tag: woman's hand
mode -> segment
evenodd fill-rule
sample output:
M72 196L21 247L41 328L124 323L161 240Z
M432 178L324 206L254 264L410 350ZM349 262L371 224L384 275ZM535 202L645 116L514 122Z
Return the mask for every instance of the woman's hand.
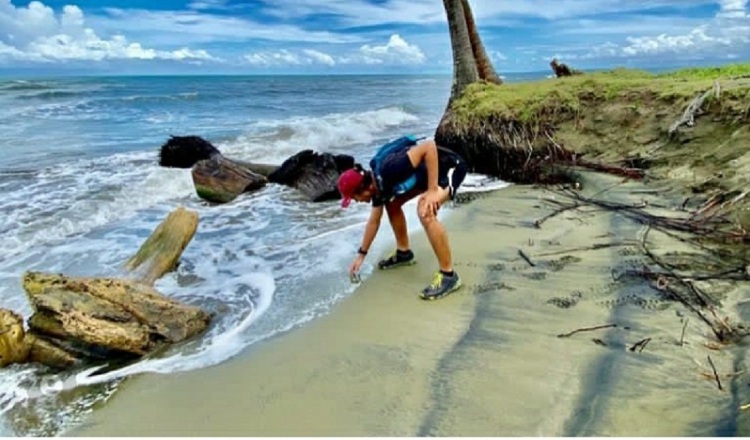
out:
M440 206L441 195L439 190L429 190L420 197L422 211L421 216L425 217L431 214L436 216Z
M358 275L360 268L364 261L365 257L364 255L360 254L357 255L357 256L350 265L349 269L349 273L350 277L355 277Z

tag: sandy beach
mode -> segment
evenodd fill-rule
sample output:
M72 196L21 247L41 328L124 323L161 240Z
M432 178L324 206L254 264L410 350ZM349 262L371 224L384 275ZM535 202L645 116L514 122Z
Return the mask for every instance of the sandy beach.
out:
M645 228L612 212L571 210L551 218L536 229L533 223L554 210L544 199L557 197L552 191L528 186L513 186L460 205L447 221L457 269L465 287L441 301L421 302L416 294L430 280L437 263L423 233L414 234L413 245L419 264L373 275L325 317L255 346L221 365L196 371L167 375L149 374L128 379L104 406L97 408L86 423L68 435L95 436L645 436L743 435L748 433L731 391L721 391L703 374L711 371L706 361L709 354L721 374L732 373L738 364L737 351L709 349L710 331L681 304L665 300L645 284L616 281L615 271L640 264L636 246ZM636 202L659 194L632 195L642 185L587 173L582 192L590 196L606 190L608 200ZM652 231L649 240L658 249L677 250L687 245ZM610 325L601 329L557 337L581 328ZM593 244L621 244L591 249ZM645 347L635 345L647 339Z

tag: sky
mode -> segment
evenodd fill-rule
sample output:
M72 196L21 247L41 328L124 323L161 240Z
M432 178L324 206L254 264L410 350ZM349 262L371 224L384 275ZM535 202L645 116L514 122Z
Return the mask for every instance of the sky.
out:
M451 73L452 65L448 28L443 2L436 0L44 0L40 1L0 0L0 73L79 74L327 74L373 73ZM670 67L750 61L750 2L746 0L469 0L481 37L498 73L548 70L553 56L576 68L643 67Z

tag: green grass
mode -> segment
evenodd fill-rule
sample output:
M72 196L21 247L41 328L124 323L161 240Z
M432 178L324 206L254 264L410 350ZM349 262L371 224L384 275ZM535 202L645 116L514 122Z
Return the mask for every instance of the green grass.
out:
M750 76L750 63L740 63L716 67L689 68L662 74L658 77L665 78L693 81L694 80L715 80L721 78L733 78Z
M750 64L737 64L719 67L692 68L658 75L638 70L618 69L558 79L549 79L532 82L497 85L479 83L469 86L463 95L453 103L453 109L459 121L469 123L478 118L511 119L527 123L539 118L567 116L571 117L578 114L582 106L601 101L609 101L623 98L635 101L640 105L655 98L670 104L682 104L711 87L716 79L730 80L735 78L750 77ZM730 96L741 100L748 97L748 87L742 87L738 90L730 86L725 90Z

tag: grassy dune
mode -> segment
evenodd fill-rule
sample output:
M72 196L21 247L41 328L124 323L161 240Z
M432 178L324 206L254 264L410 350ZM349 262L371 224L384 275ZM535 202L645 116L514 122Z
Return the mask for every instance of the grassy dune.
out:
M494 135L507 143L503 127L511 127L520 134L518 145L539 150L553 142L588 159L601 162L634 164L647 169L649 178L664 180L676 191L699 198L719 197L723 202L738 199L732 205L732 214L739 224L750 230L750 197L742 197L750 187L750 64L737 64L720 67L694 68L660 74L622 69L557 79L505 85L473 84L452 106L456 125L466 127L467 133ZM694 127L683 125L670 137L669 130L693 100L714 88L717 81L720 87L719 96L708 96L696 116Z

